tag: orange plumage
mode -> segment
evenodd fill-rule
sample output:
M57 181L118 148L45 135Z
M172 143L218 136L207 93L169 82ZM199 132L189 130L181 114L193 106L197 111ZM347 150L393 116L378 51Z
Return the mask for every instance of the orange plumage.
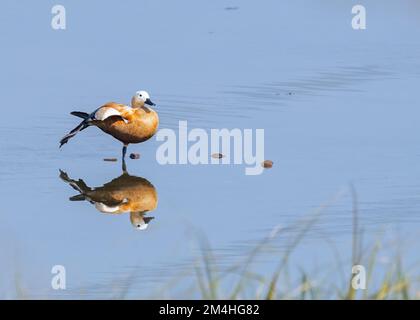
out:
M67 143L73 137L79 132L90 126L95 126L99 128L104 132L112 136L124 144L123 151L123 170L125 170L125 164L124 160L128 144L135 143L141 143L151 138L157 131L159 123L159 118L157 113L150 107L155 105L150 99L149 94L144 91L139 91L131 98L131 107L113 102L110 102L102 106L90 114L83 112L72 112L71 114L85 119L80 124L61 139L60 143L60 147Z
M92 125L96 126L106 133L111 135L118 140L125 144L144 142L152 137L157 130L159 123L159 119L157 113L152 109L144 106L139 108L129 108L132 110L127 110L122 105L111 102L101 107L102 108L107 109L111 108L116 110L121 113L121 116L111 116L103 120L93 120Z

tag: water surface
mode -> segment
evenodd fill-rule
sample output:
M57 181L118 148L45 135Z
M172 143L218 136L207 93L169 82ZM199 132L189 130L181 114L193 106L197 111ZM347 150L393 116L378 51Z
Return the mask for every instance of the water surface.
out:
M5 298L23 297L46 298L84 297L89 298L126 297L138 298L191 297L184 291L169 293L162 288L172 280L189 274L197 257L197 238L206 235L220 268L243 261L255 245L275 227L295 224L342 190L341 197L327 208L293 255L293 265L311 270L331 259L329 244L334 244L346 260L351 256L352 206L349 183L357 190L360 221L366 242L383 233L405 244L404 258L409 264L420 259L413 247L420 231L420 145L419 141L420 13L417 1L362 1L368 9L368 28L364 32L351 29L351 1L199 1L176 1L129 1L114 4L97 1L74 1L67 3L67 31L54 31L49 27L52 2L2 1L1 18L1 58L2 116L0 120L0 187L2 203L0 212L1 256L0 297ZM91 111L104 102L114 100L126 103L137 89L145 89L151 93L161 120L160 128L178 129L178 121L187 120L189 128L265 128L265 157L274 161L274 167L259 176L244 176L244 166L225 166L159 165L154 156L159 143L154 139L140 145L130 146L129 152L141 152L141 160L128 160L128 172L140 185L146 181L152 185L158 197L157 208L146 214L153 217L146 230L135 230L128 214L105 214L87 200L68 201L79 193L58 177L61 169L74 181L81 179L91 188L99 188L122 176L120 163L104 162L102 158L119 157L122 145L94 128L88 128L59 151L58 140L78 122L68 112L75 110ZM273 250L260 255L255 268L262 274L269 274L294 231L290 228L273 240ZM51 289L51 267L58 264L65 265L67 273L67 290L58 292Z

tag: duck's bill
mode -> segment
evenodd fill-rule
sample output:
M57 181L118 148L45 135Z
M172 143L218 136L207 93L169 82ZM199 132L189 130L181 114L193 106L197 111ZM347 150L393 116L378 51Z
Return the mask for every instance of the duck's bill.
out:
M146 98L145 104L149 105L150 106L155 106L155 102L154 104L149 98L147 100Z

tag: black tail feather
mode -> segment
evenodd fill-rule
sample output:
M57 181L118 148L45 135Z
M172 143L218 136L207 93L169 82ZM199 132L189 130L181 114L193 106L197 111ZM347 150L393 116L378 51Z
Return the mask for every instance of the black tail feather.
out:
M70 201L84 201L86 200L86 196L82 194L78 194L80 195L76 195L69 198Z
M87 119L91 116L88 113L84 112L76 111L71 112L70 114L86 120Z

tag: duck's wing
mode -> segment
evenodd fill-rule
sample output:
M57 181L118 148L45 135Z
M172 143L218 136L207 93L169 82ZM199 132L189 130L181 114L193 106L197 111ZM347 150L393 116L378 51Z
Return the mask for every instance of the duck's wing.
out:
M113 102L111 102L102 106L96 110L92 113L91 118L92 120L103 121L111 117L120 117L126 122L130 121L133 114L133 110L131 107Z

